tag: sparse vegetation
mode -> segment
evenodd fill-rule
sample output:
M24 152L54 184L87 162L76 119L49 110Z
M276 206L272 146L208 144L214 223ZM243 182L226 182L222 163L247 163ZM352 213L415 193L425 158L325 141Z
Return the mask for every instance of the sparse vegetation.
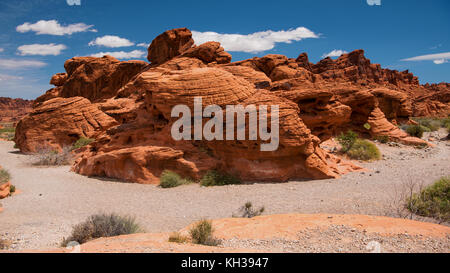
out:
M358 137L358 135L354 132L350 130L346 133L342 133L337 139L341 146L341 151L345 153L350 150L350 149L354 144L356 141Z
M12 243L11 241L4 239L0 239L0 250L5 250L11 247Z
M11 123L5 123L0 125L4 127L2 128L0 128L0 138L5 139L9 141L13 141L15 136L15 129Z
M96 215L90 216L87 220L75 226L74 227L71 235L68 239L63 239L62 246L67 246L71 242L75 242L82 244L89 241L97 238L118 236L121 235L138 233L143 232L143 229L135 222L134 218L127 216L126 217L115 214L98 214Z
M443 177L437 181L433 184L421 190L417 193L412 194L406 201L406 208L413 213L421 216L430 217L434 218L442 222L446 222L450 221L450 177Z
M353 146L347 151L347 155L352 159L368 161L371 160L378 160L381 158L381 154L379 150L376 145L369 141L361 139L357 139Z
M254 217L259 216L265 211L265 207L261 207L257 209L254 208L252 203L251 202L247 202L246 204L239 209L239 216L233 215L233 217L249 218L253 218Z
M220 186L236 184L241 184L242 182L237 178L231 175L227 174L214 170L210 171L208 171L203 177L200 182L201 185L206 187L213 186Z
M4 184L5 183L9 182L11 177L8 171L4 169L0 169L0 185Z
M219 244L219 241L213 237L213 233L214 231L212 224L212 222L207 220L201 220L192 227L189 232L193 243L198 244L211 246L215 246Z
M16 191L16 187L13 185L11 185L10 188L10 195L14 194Z
M189 241L189 238L180 234L179 232L174 232L176 233L171 234L168 241L170 242L177 243L181 244L186 243Z
M71 153L72 149L69 147L64 147L61 152L55 151L57 150L47 149L49 148L39 150L34 156L35 158L33 165L38 166L59 166L70 165L72 159L72 155Z
M421 138L423 137L423 133L428 129L424 127L419 125L408 125L405 130L411 136Z
M175 172L166 170L162 174L160 178L160 187L165 188L171 188L179 186L184 184L188 184L193 183L191 180L183 178Z
M83 137L78 140L72 145L72 150L76 150L80 148L84 147L90 144L96 140L92 139Z
M439 130L440 126L445 127L443 123L444 122L439 119L431 118L414 118L413 120L417 122L420 126L424 127L424 130L427 131L435 131Z
M385 144L389 142L389 136L388 136L382 135L384 136L378 136L374 138L376 140L380 142L381 143Z
M360 139L356 133L352 131L348 131L347 133L343 133L337 138L341 146L341 152L345 153L352 159L369 161L367 160L378 160L381 158L381 154L379 150L376 145L369 141L368 140Z

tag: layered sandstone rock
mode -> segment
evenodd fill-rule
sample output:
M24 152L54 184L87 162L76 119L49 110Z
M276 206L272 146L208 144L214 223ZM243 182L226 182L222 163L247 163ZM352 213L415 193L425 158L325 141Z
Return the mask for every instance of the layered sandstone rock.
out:
M28 113L32 111L32 107L33 101L20 99L13 99L4 97L0 97L0 122L8 122L6 123L12 122L14 123L19 121L23 117L27 115Z
M189 30L184 28L167 31L156 38L150 45L148 57L150 64L139 61L120 62L112 57L77 57L65 62L66 73L54 75L51 82L57 86L37 99L33 112L22 120L17 128L16 143L23 152L35 152L43 145L59 149L74 142L81 137L95 138L96 142L81 150L72 170L84 175L105 176L134 182L157 184L163 170L172 170L183 176L198 179L207 171L214 169L233 174L247 181L282 181L301 178L332 178L359 168L323 151L319 145L339 133L351 129L366 137L387 136L391 139L413 145L426 144L423 140L410 137L391 122L407 121L414 114L446 115L448 108L448 85L421 86L413 75L407 71L401 72L384 69L365 58L362 49L343 55L336 60L327 58L316 64L310 63L306 53L302 53L295 59L273 54L262 57L231 63L231 57L216 41L195 46ZM194 98L202 98L203 108L212 105L220 106L223 117L226 105L255 106L256 114L261 114L261 106L268 106L268 121L274 117L272 109L279 106L279 148L274 151L261 151L261 145L266 143L260 140L186 140L176 141L172 138L171 127L178 120L170 114L175 105L185 105L194 113ZM245 132L248 137L251 127L246 123ZM222 134L226 136L226 121ZM210 120L204 117L203 124Z
M115 120L104 113L86 99L81 97L74 97L70 98L55 98L45 102L40 106L36 108L19 122L16 128L16 132L15 141L22 152L28 153L50 148L60 150L66 146L70 146L81 137L96 138L98 134L107 129L118 124Z

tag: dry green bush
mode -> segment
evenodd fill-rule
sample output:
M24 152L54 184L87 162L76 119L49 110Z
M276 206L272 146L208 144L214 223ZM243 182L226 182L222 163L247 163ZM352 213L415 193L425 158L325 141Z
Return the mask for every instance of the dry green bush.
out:
M62 246L67 246L68 243L72 242L76 242L82 244L89 241L97 238L118 236L121 235L139 233L144 231L135 221L135 219L129 216L121 216L114 214L99 214L90 216L87 220L75 226L74 227L72 233L69 238L63 239Z
M34 153L34 159L32 164L36 166L60 166L69 165L71 164L72 156L72 148L70 147L64 147L61 152L60 152L47 148L40 149L35 155Z
M251 202L247 202L246 204L239 209L239 213L238 214L234 214L233 217L239 218L237 217L244 218L252 218L258 216L259 216L265 211L265 207L261 207L257 209L254 208L252 203Z
M202 220L198 222L190 229L190 231L189 232L193 243L198 244L210 246L215 246L219 244L220 242L216 239L213 236L213 234L214 230L212 226L212 222L207 220Z

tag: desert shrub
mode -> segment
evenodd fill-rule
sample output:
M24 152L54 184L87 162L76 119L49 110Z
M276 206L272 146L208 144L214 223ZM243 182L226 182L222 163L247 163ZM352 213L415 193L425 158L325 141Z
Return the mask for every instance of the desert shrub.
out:
M16 192L16 187L13 185L11 185L10 188L10 194L12 194Z
M379 150L376 145L369 141L361 139L357 139L351 148L347 152L347 154L350 158L358 160L378 160L381 158L381 154Z
M450 128L450 117L448 117L441 120L441 127L446 128Z
M83 137L78 140L72 145L72 149L75 150L81 148L90 144L96 140L92 139Z
M427 118L417 118L413 120L416 121L419 125L427 128L431 131L438 131L441 126L441 122L439 119Z
M186 184L192 183L192 181L188 179L183 178L175 172L166 170L162 174L160 178L160 187L165 188L171 188Z
M415 214L427 217L432 217L442 221L450 221L450 177L443 177L437 181L433 184L425 188L411 197L407 199L406 204L407 209Z
M375 137L375 140L379 141L381 143L385 144L389 142L389 136L388 136L382 135L384 136L379 136Z
M15 133L15 128L13 127L5 127L0 129L0 134L9 133Z
M370 130L371 129L371 125L369 123L365 123L363 126L366 130Z
M406 127L406 132L410 135L414 137L422 138L423 136L423 134L426 130L426 128L422 126L418 125L410 125Z
M354 132L350 130L346 133L342 133L337 139L340 144L342 148L341 151L345 153L345 152L349 151L356 141L358 137L358 135Z
M60 152L49 149L42 149L37 152L34 156L35 160L34 159L33 165L40 166L57 166L70 165L70 162L72 158L71 149L72 151L71 147L66 147Z
M189 240L189 238L185 236L183 236L178 232L174 232L176 233L171 234L168 241L170 242L182 244L188 242Z
M239 216L233 215L233 217L249 218L253 218L254 217L259 216L265 211L265 207L261 207L257 209L254 208L252 203L251 202L247 202L246 204L239 209Z
M212 226L212 222L207 220L201 220L192 227L189 232L193 243L211 246L217 245L220 243L215 239L213 238L213 234L214 230Z
M227 174L214 170L210 171L208 171L202 178L200 182L201 185L206 187L213 186L220 186L236 184L241 184L242 182L237 178L231 175Z
M4 239L0 239L0 250L5 250L9 248L12 244L12 242L8 240Z
M8 171L4 169L0 169L0 185L4 184L5 183L9 182L11 177Z
M134 218L127 216L126 217L113 214L99 214L90 216L86 221L74 226L72 233L69 238L63 239L62 246L67 246L68 243L72 242L76 242L82 244L89 241L97 238L119 236L119 235L132 234L136 233L143 232L143 229L135 222Z

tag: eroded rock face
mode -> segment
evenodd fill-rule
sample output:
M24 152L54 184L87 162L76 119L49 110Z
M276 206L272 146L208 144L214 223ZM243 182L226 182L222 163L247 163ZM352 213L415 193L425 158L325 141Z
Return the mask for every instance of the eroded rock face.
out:
M23 117L27 115L32 109L33 101L20 99L13 99L4 97L0 97L0 122L17 122Z
M184 28L167 31L156 38L149 47L148 64L140 61L120 62L111 57L98 58L81 57L68 60L65 66L67 74L58 74L51 78L56 87L37 99L34 111L19 123L15 140L23 152L34 152L43 144L60 149L83 136L97 140L81 151L73 167L74 171L84 175L105 176L133 182L159 184L159 177L164 170L172 170L183 176L198 179L208 170L216 169L233 174L247 181L282 181L301 178L332 178L359 168L328 153L320 148L320 143L344 131L352 129L364 137L386 136L408 144L427 144L423 140L412 138L392 124L418 114L442 115L448 112L448 85L421 86L411 73L387 70L365 58L362 49L343 55L336 60L328 58L316 64L310 63L306 52L295 59L273 54L262 57L231 63L231 57L216 41L195 46L190 30ZM173 118L170 113L175 105L186 105L193 112L195 97L202 97L203 108L209 105L219 105L224 110L227 105L255 105L259 114L261 105L279 106L279 149L271 152L260 151L262 141L174 140L170 130L178 118ZM248 135L250 129L248 123L245 128Z
M80 97L74 97L70 98L55 98L45 102L40 106L36 108L19 122L16 128L15 142L22 152L28 153L50 148L60 151L63 147L71 145L81 137L96 138L99 133L109 128L118 124L115 120L101 111L87 99Z

